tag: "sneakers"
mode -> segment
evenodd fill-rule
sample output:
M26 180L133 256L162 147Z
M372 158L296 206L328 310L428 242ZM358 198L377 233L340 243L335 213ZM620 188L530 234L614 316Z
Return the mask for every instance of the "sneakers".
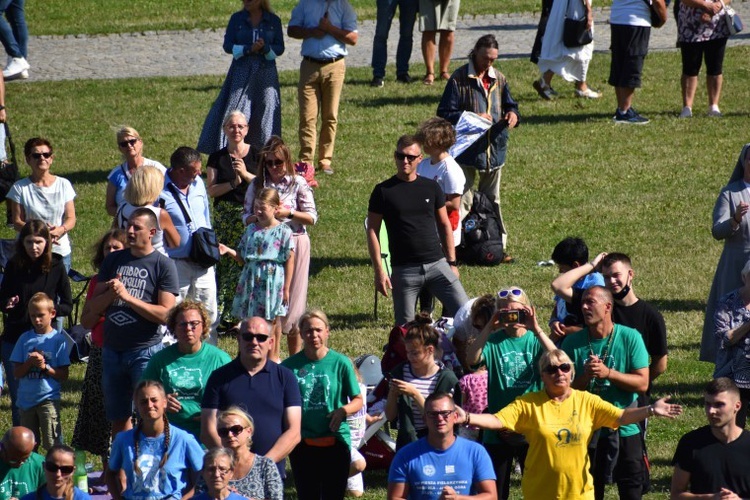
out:
M408 73L405 73L397 75L396 79L397 81L402 83L409 84L413 82L415 80Z
M24 57L19 57L17 58L12 58L10 63L7 65L3 71L3 75L5 79L16 77L26 71L31 67Z
M707 113L708 118L709 117L713 117L720 118L724 116L718 108L711 108Z
M381 77L373 77L373 78L370 84L371 87L378 88L384 87L384 79Z
M680 114L679 113L679 118L691 118L692 116L692 111L690 107L686 106L684 106Z
M649 123L649 119L646 118L640 115L635 109L631 107L625 113L621 113L619 109L617 110L613 120L617 124L622 124L643 125Z
M533 81L532 85L542 99L547 100L552 100L556 95L552 89L543 82L544 81L540 79Z
M575 95L580 98L593 99L598 99L602 97L602 93L593 89L587 87L587 89L583 91L576 89L575 91Z

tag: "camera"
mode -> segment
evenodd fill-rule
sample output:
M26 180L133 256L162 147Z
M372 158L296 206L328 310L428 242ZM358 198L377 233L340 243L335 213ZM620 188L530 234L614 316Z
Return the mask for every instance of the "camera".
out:
M524 323L526 319L526 312L523 310L508 310L506 311L500 311L498 316L499 322L509 324L518 323Z

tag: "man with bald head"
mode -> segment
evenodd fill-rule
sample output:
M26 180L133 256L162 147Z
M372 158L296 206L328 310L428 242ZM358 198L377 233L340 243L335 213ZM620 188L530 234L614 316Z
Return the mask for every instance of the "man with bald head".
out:
M256 432L253 438L252 451L270 458L277 463L281 476L285 478L285 459L301 438L301 397L297 380L292 371L270 360L268 355L274 349L270 323L263 318L253 317L242 321L236 332L239 350L239 356L228 364L214 371L209 378L204 393L201 415L201 441L207 447L222 446L217 431L217 414L233 405L242 408L253 418Z
M12 498L20 499L24 495L33 492L46 481L43 469L44 458L33 451L36 445L33 432L25 427L18 426L12 428L6 432L0 444L0 500L8 500Z
M562 348L574 362L576 377L572 384L573 388L598 394L601 398L622 409L637 405L638 394L646 391L649 383L649 358L643 339L637 330L614 323L612 316L614 304L612 293L604 287L594 286L585 291L582 298L582 310L585 327L581 330L565 337ZM594 436L589 444L596 499L603 499L606 484L616 481L620 499L639 499L642 495L644 471L643 449L638 424L621 426L618 430L602 429L598 437Z

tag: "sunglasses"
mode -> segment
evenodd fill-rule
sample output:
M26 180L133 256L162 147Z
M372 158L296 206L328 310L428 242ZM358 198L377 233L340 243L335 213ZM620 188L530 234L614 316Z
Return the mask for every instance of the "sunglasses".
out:
M436 420L441 419L447 420L454 411L455 410L447 410L443 411L430 411L426 412L426 415L431 418Z
M394 152L394 157L399 161L404 161L402 160L407 159L410 164L419 158L423 155L419 154L421 155L411 155L407 154L397 151Z
M280 167L284 165L285 161L281 159L276 159L274 160L268 160L264 161L264 165L268 167L274 166L275 167Z
M62 475L69 475L73 473L75 469L75 465L67 465L59 466L53 463L45 461L44 466L45 470L51 473L57 473L58 471L62 473Z
M556 374L558 370L564 373L569 373L572 367L570 363L563 363L559 365L549 365L543 369L544 373L551 375Z
M217 434L221 437L227 437L230 435L237 436L247 428L240 425L235 425L228 427L222 427L217 429Z
M134 146L138 141L138 139L128 139L130 140L125 140L118 143L121 148L125 148L129 146Z
M31 153L31 157L37 160L41 159L42 158L48 159L52 156L52 152L43 152L41 153Z
M507 297L511 294L514 296L519 297L522 295L523 291L521 289L515 288L511 288L513 289L508 289L499 291L497 295L498 295L499 298L503 299Z
M191 329L196 329L200 326L202 326L202 321L194 320L196 321L188 321L180 322L175 325L178 326L176 327L187 330L189 326Z
M265 343L268 339L270 335L263 334L241 333L241 337L243 341L250 342L256 340L260 344Z
M211 475L213 475L217 473L222 477L228 474L232 470L229 468L214 466L209 466L204 469Z

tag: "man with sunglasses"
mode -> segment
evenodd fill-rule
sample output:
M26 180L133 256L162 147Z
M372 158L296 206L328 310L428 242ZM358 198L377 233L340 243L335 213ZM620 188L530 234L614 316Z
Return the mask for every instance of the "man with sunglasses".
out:
M44 458L33 451L35 446L35 440L33 432L25 427L17 426L8 430L0 443L0 500L19 499L24 495L35 492L46 480L43 470Z
M614 298L609 290L600 286L593 286L585 291L582 300L582 306L585 328L565 337L562 348L574 362L576 375L572 385L574 389L585 390L599 395L603 400L623 409L638 406L638 395L649 388L649 358L643 339L637 330L613 322ZM639 499L642 495L645 463L639 425L633 423L621 426L615 431L603 428L598 437L594 436L589 444L596 500L603 498L606 484L616 481L620 499Z
M454 435L454 427L458 422L455 404L450 394L437 392L427 397L425 401L425 418L428 430L427 436L402 448L396 455L391 464L388 480L388 500L404 500L408 498L432 499L465 498L488 500L497 498L495 475L489 455L480 444Z
M201 407L201 441L208 448L222 445L217 430L217 413L237 405L253 418L256 431L253 438L252 451L272 459L277 465L281 478L285 477L285 460L288 455L301 440L301 409L302 401L297 380L293 372L269 359L274 340L269 322L259 316L242 320L239 329L233 329L237 335L239 354L233 361L214 371L207 382Z
M417 176L417 166L422 156L421 147L413 136L405 135L399 138L394 155L394 160L397 172L393 177L377 185L370 196L367 221L367 236L369 253L375 272L375 286L377 291L387 297L389 288L393 290L395 324L401 325L414 319L417 298L422 288L426 288L443 303L442 316L453 317L460 307L469 300L459 280L452 229L445 206L445 195L434 180ZM387 228L393 275L388 276L381 263L381 247L378 237L383 221Z

